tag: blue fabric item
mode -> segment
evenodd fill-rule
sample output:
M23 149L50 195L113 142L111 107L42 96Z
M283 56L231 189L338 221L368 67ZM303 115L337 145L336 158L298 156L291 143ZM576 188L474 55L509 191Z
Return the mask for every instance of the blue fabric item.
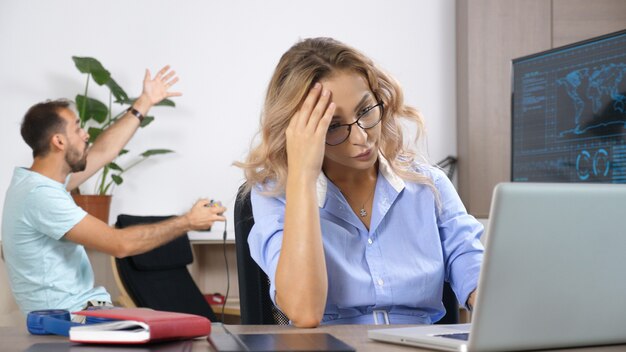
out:
M18 306L24 314L34 310L59 309L73 311L82 310L88 301L94 300L111 302L111 298L103 287L94 287L94 275L84 247L73 242L66 240L62 237L86 216L86 212L77 206L63 184L28 169L16 168L5 198L2 222L2 243L11 287Z
M467 213L453 185L441 170L428 166L420 166L419 171L430 177L439 193L441 208L437 209L435 194L428 186L405 181L395 174L381 155L369 232L355 213L338 188L321 172L317 184L322 233L329 284L323 324L374 324L372 312L379 309L387 311L391 324L428 324L438 321L445 313L442 298L443 281L449 281L460 302L465 305L470 293L476 288L484 249L479 240L484 227L472 216ZM251 198L255 223L248 239L251 255L271 280L270 295L275 302L275 274L280 254L284 228L285 196L271 197L261 195L259 186L252 189Z
M80 324L71 322L71 318L70 313L66 310L40 310L36 311L32 311L28 313L26 321L27 329L31 335L45 335L54 334L69 337L69 331L72 326L82 325Z

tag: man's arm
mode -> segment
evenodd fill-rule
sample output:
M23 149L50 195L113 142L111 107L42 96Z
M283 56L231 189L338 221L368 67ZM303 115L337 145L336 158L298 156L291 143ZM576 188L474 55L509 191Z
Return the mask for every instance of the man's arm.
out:
M128 112L112 125L100 134L94 143L90 148L87 157L87 165L85 170L81 172L72 174L67 187L70 191L78 186L115 158L132 137L140 124L139 119L129 112ZM168 65L158 72L153 80L148 69L146 72L143 83L143 90L141 96L134 102L133 107L145 117L151 107L166 98L181 95L179 92L169 92L168 89L178 81L178 77L175 77L175 71L171 71Z
M70 230L63 238L92 249L120 258L143 253L160 246L191 230L200 230L209 228L216 221L222 221L226 219L221 214L227 210L223 207L208 207L209 200L198 200L187 214L153 224L132 226L122 229L113 228L93 216L88 215Z

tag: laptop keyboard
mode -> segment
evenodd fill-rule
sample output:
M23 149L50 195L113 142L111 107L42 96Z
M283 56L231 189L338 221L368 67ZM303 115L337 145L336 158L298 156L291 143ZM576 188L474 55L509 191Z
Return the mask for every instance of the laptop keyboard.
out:
M440 337L449 338L454 339L468 341L469 339L469 333L453 333L449 334L445 334L435 335L433 336Z

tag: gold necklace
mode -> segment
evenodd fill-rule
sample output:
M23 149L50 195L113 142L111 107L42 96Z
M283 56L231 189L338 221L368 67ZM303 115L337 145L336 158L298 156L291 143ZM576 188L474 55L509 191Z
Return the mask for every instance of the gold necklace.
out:
M365 209L365 205L375 192L375 185L373 189L371 192L368 196L364 201L359 211L359 215L362 217L366 217L368 214L366 210ZM348 195L343 192L342 193L347 199L348 200L352 200L351 198L347 196Z

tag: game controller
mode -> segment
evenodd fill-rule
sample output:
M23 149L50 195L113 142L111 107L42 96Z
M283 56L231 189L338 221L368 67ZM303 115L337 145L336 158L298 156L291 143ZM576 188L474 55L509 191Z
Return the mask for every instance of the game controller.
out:
M204 206L209 207L222 207L222 205L221 201L214 201L212 198L209 203L206 205ZM218 213L219 216L223 215L223 213Z
M222 206L222 205L221 201L214 201L212 198L209 203L205 206L209 207Z
M205 207L221 207L222 205L221 201L215 201L212 199L211 199L208 204L205 205ZM210 226L208 229L202 230L203 231L211 231L211 230ZM224 214L222 213L221 213L216 214L221 216Z
M225 243L227 236L227 222L228 221L224 220L224 224L223 239L224 243ZM217 206L222 207L222 205L221 201L217 201L211 200L207 206ZM222 213L218 213L218 215L223 216L223 211Z

